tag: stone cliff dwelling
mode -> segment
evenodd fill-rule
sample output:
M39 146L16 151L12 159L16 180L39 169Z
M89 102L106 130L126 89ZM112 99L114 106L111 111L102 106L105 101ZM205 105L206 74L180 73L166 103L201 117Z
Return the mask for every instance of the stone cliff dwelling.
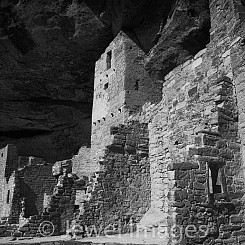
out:
M210 41L188 60L174 68L166 74L153 77L146 71L145 60L149 58L138 43L125 31L121 30L105 50L95 65L92 118L91 147L81 147L78 153L70 159L49 163L40 158L19 156L16 147L11 144L0 150L1 185L0 194L1 219L0 236L34 237L40 235L39 224L45 221L51 221L55 229L53 235L61 235L67 233L67 221L86 227L100 227L103 236L109 228L110 234L137 232L141 235L151 236L157 233L163 244L203 244L245 244L244 196L245 192L244 178L245 150L245 54L244 2L237 0L224 1L212 0L209 5L211 18ZM94 236L97 234L81 231L81 236ZM191 235L187 235L186 230L191 227ZM195 12L190 11L190 15L195 19ZM151 49L152 55L157 50Z

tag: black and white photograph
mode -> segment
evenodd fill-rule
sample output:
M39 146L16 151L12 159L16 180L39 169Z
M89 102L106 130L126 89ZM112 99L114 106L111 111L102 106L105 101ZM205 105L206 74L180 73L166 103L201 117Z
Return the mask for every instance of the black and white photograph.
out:
M0 244L9 245L209 245L245 245L245 0L0 0Z

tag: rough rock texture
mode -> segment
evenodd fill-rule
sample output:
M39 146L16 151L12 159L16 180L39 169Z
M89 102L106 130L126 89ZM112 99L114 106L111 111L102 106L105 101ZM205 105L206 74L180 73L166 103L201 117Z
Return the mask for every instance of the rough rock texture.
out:
M106 0L94 1L67 1L43 1L39 0L15 1L6 0L0 3L0 113L0 148L9 143L14 143L18 148L20 155L33 155L44 158L48 161L53 161L69 158L78 151L81 146L88 145L90 141L91 109L92 102L94 63L119 30L123 29L146 53L159 41L150 53L146 66L152 75L162 76L163 70L168 71L187 59L201 49L208 39L206 35L209 25L209 14L207 1L178 0L174 1L146 0L135 2L129 0L119 1ZM201 47L189 48L194 44L189 42L194 36L198 43L201 39Z
M158 35L154 41L158 43L153 48L149 54L146 61L146 68L152 76L163 80L165 75L177 66L194 57L194 55L204 48L209 42L210 16L209 7L209 1L206 0L202 1L193 1L189 0L187 1L175 1L172 6L172 10L165 19L162 20L162 27L160 30Z
M166 18L171 10L171 8L175 1L167 0L164 1L160 0L156 0L152 1L146 0L138 1L126 0L122 1L118 0L99 0L101 1L93 0L87 0L86 2L89 6L105 25L111 28L112 32L115 36L121 29L129 35L144 51L148 52L150 48L152 48L154 44L154 40L155 36L159 30L160 24L162 20Z
M0 44L1 56L0 60L1 74L0 108L1 119L0 123L1 141L1 147L7 143L15 143L21 155L31 155L42 156L48 160L64 159L71 156L78 150L80 146L88 144L90 140L90 121L93 86L93 67L98 55L106 46L111 37L110 33L95 16L86 5L66 2L33 1L11 2L6 1L0 5L0 31L1 35Z

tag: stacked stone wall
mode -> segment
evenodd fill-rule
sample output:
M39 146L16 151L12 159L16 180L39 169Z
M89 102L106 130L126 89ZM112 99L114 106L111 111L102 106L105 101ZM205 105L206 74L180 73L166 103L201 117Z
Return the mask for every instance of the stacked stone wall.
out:
M33 163L32 165L27 166L21 170L19 170L18 176L20 184L19 193L20 197L25 199L25 217L36 215L43 211L44 203L44 194L49 195L53 193L54 186L56 185L56 181L52 174L52 164L49 164L42 162L38 164Z
M125 96L124 86L125 72L125 52L124 43L125 41L120 33L115 39L109 46L101 57L96 63L95 73L94 92L93 112L92 117L93 125L92 123L91 151L92 157L95 163L99 158L99 156L103 156L104 152L104 147L111 143L111 138L108 133L111 125L118 125L124 122L125 118L124 106ZM110 51L111 53L111 66L108 70L107 63L107 56Z
M160 227L166 238L172 243L175 237L169 229L175 225L182 226L184 230L188 225L196 225L197 230L201 225L205 225L208 231L204 238L200 234L191 239L182 234L186 243L194 243L231 244L237 241L242 242L244 231L243 207L244 183L242 155L244 156L243 118L244 90L244 42L243 13L244 9L238 1L210 1L210 8L212 15L211 42L191 60L176 68L165 77L163 82L162 99L159 103L154 103L149 92L147 100L141 92L141 97L145 103L141 109L141 113L130 116L128 121L137 121L148 124L149 134L149 155L151 179L151 207L141 221L141 225L151 227ZM135 90L135 79L139 90L140 80L137 76L139 71L134 72L134 48L130 56L126 56L127 71L125 77L126 104L132 113L136 113L143 103L136 109L139 99ZM132 48L131 44L126 44L126 48ZM108 134L108 128L103 132ZM130 98L130 93L134 95Z
M143 105L148 102L154 103L160 101L162 96L161 89L162 85L161 81L155 80L151 78L144 68L144 61L146 56L144 52L133 42L129 39L126 39L125 46L125 54L126 52L125 60L126 62L124 87L125 91L125 106L129 111L129 115L139 111L142 106Z
M121 125L117 127L111 127L111 133L113 136L113 140L112 144L108 146L104 158L100 160L101 167L101 171L96 173L91 183L88 187L86 192L88 199L84 203L83 212L78 215L76 219L78 223L88 227L88 233L91 233L91 229L95 226L97 230L100 230L101 234L109 234L124 233L132 231L148 209L150 205L150 177L148 155L148 132L146 124L140 124L135 122L128 125Z
M55 226L56 224L56 232L59 232L59 234L66 234L67 226L67 224L70 224L70 221L74 219L75 209L75 205L74 207L75 202L76 190L75 182L72 176L65 176L63 181L63 185L61 186L57 186L57 187L54 193L51 198L50 208L48 210L50 217L50 219Z
M1 185L0 188L0 205L1 211L3 206L3 205L5 201L5 196L4 181L4 177L5 169L7 158L7 147L6 147L0 150L0 171L1 175L0 180Z
M15 171L17 167L17 151L15 146L13 145L7 145L5 148L1 149L0 155L1 173L1 188L0 192L1 196L1 208L0 217L10 217L11 215L11 218L15 217L15 213L11 211L11 210L14 205L13 206L13 201L15 198L15 183L16 185Z
M76 174L79 178L82 178L84 176L90 176L95 170L91 160L91 148L83 147L82 146L79 150L78 154L73 156L72 161L72 172Z
M96 64L95 75L94 95L92 135L91 140L91 153L95 163L104 154L105 146L111 144L112 138L108 133L111 126L123 124L129 115L139 110L144 103L148 101L154 102L160 100L161 96L160 87L160 83L152 81L151 79L145 70L143 64L145 56L144 52L124 33L120 32L114 40L109 46ZM106 68L108 52L111 52L111 67L108 69Z
M74 175L64 174L51 197L49 207L44 213L30 217L29 223L20 230L23 234L37 235L38 224L45 219L52 221L57 231L64 233L67 220L71 221L74 214L77 223L100 230L101 234L124 233L134 230L137 223L148 230L160 229L165 241L171 244L181 237L180 244L242 244L245 240L244 199L245 129L245 48L244 7L239 0L211 0L210 5L212 27L210 32L211 42L192 59L177 67L165 77L164 81L158 81L162 86L162 93L160 97L158 85L148 77L143 68L144 53L122 33L118 35L96 64L91 156L93 161L89 165L89 150L85 149L72 159L74 166L73 171L79 178L88 177L89 183L86 188L78 189ZM42 181L46 171L40 170L38 164L23 169L22 179L14 176L14 154L8 160L5 156L6 148L0 152L1 168L4 172L1 197L2 209L8 213L12 211L3 205L6 192L15 185L23 191L25 185L32 188L33 196L41 195L44 191L37 188L32 172L41 171ZM186 230L190 224L192 229L191 237L187 235ZM37 211L41 210L42 201L36 201ZM173 227L178 227L180 234L173 233ZM82 196L79 200L78 191ZM20 210L17 204L16 210Z
M234 34L232 39L229 32L236 24L230 13L227 19L227 12L232 13L230 2L226 1L220 5L221 10L213 14L212 40L205 50L201 51L191 60L176 68L166 76L163 86L163 100L159 103L153 104L149 103L144 105L141 113L130 117L129 120L138 120L149 124L149 130L150 146L149 150L152 182L151 208L142 220L141 224L152 226L152 224L165 226L166 239L173 239L172 234L168 228L175 224L185 227L189 224L198 226L202 224L208 227L210 233L202 241L198 237L186 242L202 243L209 242L217 244L231 244L237 241L242 241L244 232L243 227L243 206L244 182L241 143L243 139L243 115L244 81L242 73L244 61L243 47L241 45L241 39ZM212 182L212 172L219 170L220 191L216 194L211 188L217 188ZM162 218L154 221L154 210L162 212ZM217 2L210 5L211 9L218 6ZM223 12L224 5L228 8ZM223 26L224 19L227 26ZM233 79L236 74L238 78Z
M37 201L33 200L35 203L35 208L31 207L28 207L28 199L26 198L24 202L24 214L27 210L26 216L32 211L33 213L39 211L38 214L32 215L27 218L22 217L19 210L19 219L14 225L11 219L7 218L1 221L0 226L0 236L29 237L38 237L48 235L58 235L65 234L71 222L74 217L75 209L75 200L77 185L74 176L70 173L63 176L58 183L54 185L50 185L50 191L46 189L45 192L51 191L50 199L45 208L43 209L40 201L40 208L37 204ZM23 183L18 183L17 190L19 190L19 187L23 187ZM20 175L17 177L23 177L23 173L19 171L18 172ZM18 206L20 211L22 206L19 204ZM39 197L43 197L43 193L41 193ZM30 196L33 193L29 192ZM44 226L42 224L46 224L46 227ZM38 207L41 210L37 210ZM56 187L52 189L51 187ZM51 223L47 223L47 221Z
M244 172L245 166L245 112L244 108L245 100L245 89L244 91L245 83L245 63L244 59L245 55L245 47L244 43L245 29L245 24L244 20L245 14L245 7L241 5L241 3L237 1L234 6L236 15L235 14L236 19L236 23L229 33L231 42L232 43L230 51L231 55L231 63L233 72L234 80L234 84L236 88L238 108L238 122L241 144L242 160L243 164L241 172L241 176L245 177L245 170Z

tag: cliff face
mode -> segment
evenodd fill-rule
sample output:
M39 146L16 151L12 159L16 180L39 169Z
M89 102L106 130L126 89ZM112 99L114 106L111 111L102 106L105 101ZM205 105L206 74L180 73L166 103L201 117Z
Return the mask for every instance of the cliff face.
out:
M207 0L156 0L151 1L147 0L137 1L123 0L125 1L115 0L100 1L94 0L87 0L87 3L94 12L107 27L111 29L114 35L122 28L125 33L137 43L139 47L147 53L148 57L145 63L146 68L153 77L161 79L170 71L180 64L191 58L199 51L205 48L206 44L209 43L210 16L209 7L209 1Z
M13 143L17 145L20 155L33 155L43 157L50 161L70 157L83 145L89 144L90 138L90 130L93 90L93 75L94 63L111 39L110 31L106 28L102 24L88 7L84 4L72 3L68 1L38 1L6 1L1 3L0 18L1 32L0 47L1 52L0 61L1 72L0 109L1 120L0 125L1 147L8 143Z
M192 57L209 42L209 17L208 0L204 1L181 0L177 1L147 0L137 1L101 0L73 1L65 0L61 1L25 0L16 1L7 0L0 3L0 131L0 148L9 143L15 143L21 155L33 155L44 158L48 161L59 160L69 158L78 151L81 146L89 145L93 91L93 78L95 62L121 28L148 54L145 65L150 74L158 79L162 79L165 74L184 61Z
M167 17L163 20L161 29L155 40L157 43L150 52L146 61L146 70L154 77L158 79L164 79L164 76L168 74L172 70L179 65L190 59L207 45L210 40L209 29L210 31L210 22L209 1L194 1L190 0L188 1L176 1L172 6L172 10Z

